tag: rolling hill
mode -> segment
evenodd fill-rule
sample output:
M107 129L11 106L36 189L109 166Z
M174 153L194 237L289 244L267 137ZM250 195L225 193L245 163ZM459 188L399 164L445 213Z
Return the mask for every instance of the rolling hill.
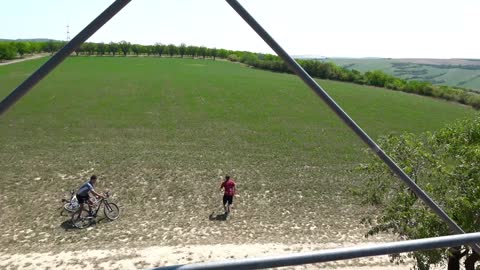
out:
M319 61L330 61L340 66L350 69L355 69L362 72L376 70L380 70L386 73L403 79L412 80L427 81L433 84L455 86L480 91L480 59L408 59L360 58L356 59L346 58L324 58Z

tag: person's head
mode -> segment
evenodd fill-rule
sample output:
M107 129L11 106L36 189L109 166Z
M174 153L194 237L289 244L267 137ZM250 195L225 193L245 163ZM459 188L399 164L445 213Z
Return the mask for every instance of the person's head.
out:
M228 175L225 176L225 181L228 181L230 178L230 176Z
M90 183L95 184L96 183L97 177L96 175L92 175L90 178Z

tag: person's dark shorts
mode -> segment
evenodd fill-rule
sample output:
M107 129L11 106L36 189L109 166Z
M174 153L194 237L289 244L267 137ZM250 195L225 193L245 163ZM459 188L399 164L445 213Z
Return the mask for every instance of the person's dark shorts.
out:
M223 197L223 202L224 206L228 201L228 203L230 206L233 202L233 196L225 195Z
M76 196L79 204L83 204L88 202L89 197L88 195L86 196L82 196L77 194Z

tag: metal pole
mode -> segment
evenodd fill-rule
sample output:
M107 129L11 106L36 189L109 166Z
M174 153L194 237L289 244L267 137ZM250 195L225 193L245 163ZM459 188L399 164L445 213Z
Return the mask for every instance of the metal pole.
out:
M278 256L233 260L205 263L154 268L153 270L212 270L221 269L225 270L232 269L238 270L239 269L259 269L317 263L358 258L364 257L386 255L399 253L433 249L472 244L480 241L480 233L463 234L423 239L382 244L371 246L333 249L315 252L301 253Z
M276 52L278 56L284 60L289 68L305 82L334 112L339 117L343 120L352 131L356 133L359 138L368 145L381 160L386 163L389 168L403 181L408 185L410 189L432 209L449 227L452 231L458 234L465 233L462 228L455 223L416 183L410 179L410 177L378 146L349 116L328 94L317 82L313 80L303 68L288 54L283 49L262 27L236 0L226 0L231 7L245 20L262 39ZM480 246L475 244L472 248L480 255Z
M132 0L116 0L103 12L87 26L76 36L54 55L28 78L13 91L2 101L0 103L0 116L8 110L12 106L32 88L70 55L77 48L83 43L131 1Z

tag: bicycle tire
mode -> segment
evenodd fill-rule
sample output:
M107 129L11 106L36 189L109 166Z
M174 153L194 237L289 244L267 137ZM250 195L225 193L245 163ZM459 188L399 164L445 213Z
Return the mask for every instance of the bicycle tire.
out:
M105 202L104 209L104 213L107 218L112 221L118 219L120 212L119 208L115 203Z
M67 202L67 203L64 204L63 208L68 212L73 213L78 211L79 207L79 205L74 206L72 203Z
M72 215L72 217L71 222L73 227L80 229L84 228L90 225L91 220L88 218L89 214L88 210L84 209L82 209L82 211L79 217L78 211L74 212Z

